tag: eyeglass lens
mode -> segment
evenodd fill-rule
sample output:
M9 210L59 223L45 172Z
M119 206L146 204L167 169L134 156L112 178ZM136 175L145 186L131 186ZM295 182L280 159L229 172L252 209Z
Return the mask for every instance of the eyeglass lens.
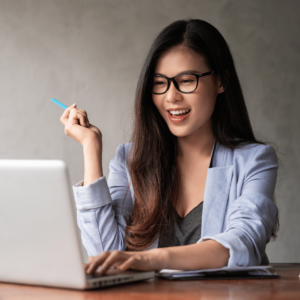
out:
M196 89L197 83L197 76L188 74L184 75L180 75L174 78L177 85L177 87L175 83L176 88L180 90L182 92L192 92ZM155 93L165 93L168 88L168 79L161 76L154 76L153 82L153 86L152 91Z

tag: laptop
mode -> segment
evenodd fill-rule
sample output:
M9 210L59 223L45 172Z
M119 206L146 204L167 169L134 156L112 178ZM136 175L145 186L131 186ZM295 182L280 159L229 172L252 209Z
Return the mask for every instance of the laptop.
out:
M136 281L144 280L154 277L154 272L122 271L115 269L110 269L107 274L100 277L96 275L87 275L83 269L84 259L79 230L76 220L76 211L72 187L70 183L68 169L66 163L61 160L18 160L9 159L0 161L0 180L1 184L0 193L0 282L47 286L63 288L80 289L87 289L103 287Z

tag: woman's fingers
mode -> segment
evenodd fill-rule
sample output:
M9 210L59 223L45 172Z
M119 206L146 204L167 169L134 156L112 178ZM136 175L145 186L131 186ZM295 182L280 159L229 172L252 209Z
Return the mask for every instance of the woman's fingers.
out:
M84 126L86 127L87 125L86 119L84 115L81 113L77 111L73 110L72 109L70 113L70 117L69 119L71 118L70 122L73 123L72 121L76 119L77 120L79 121L79 125Z
M123 271L125 271L131 268L134 268L136 263L136 260L134 256L132 256L129 258L118 267L118 269L119 269Z
M82 126L89 127L89 123L88 118L86 111L79 109L76 108L76 103L65 109L65 110L60 119L61 122L66 126L68 123L73 124L78 124Z
M67 124L73 125L74 124L79 124L79 125L87 127L87 119L86 115L82 112L75 108L72 108L70 111L70 112Z
M104 261L109 257L110 253L111 252L104 252L102 253L96 257L93 258L88 265L87 269L86 270L87 273L90 274L94 273L99 266L101 266Z
M86 271L89 266L89 263L85 263L84 266L84 270Z
M73 104L66 109L65 110L62 115L60 119L60 121L64 124L62 125L66 125L68 121L71 109L76 107L77 104L75 103Z
M86 111L81 109L76 109L81 112L87 117L87 112Z
M95 272L100 265L101 269L97 272L100 276L106 273L110 267L115 267L123 271L130 269L142 271L157 270L162 268L157 265L157 251L152 251L152 250L136 253L138 252L127 252L115 250L111 252L104 252L98 256L93 258L85 267L86 273L91 274Z
M123 252L122 252L115 250L114 251L113 250L104 262L103 262L101 266L101 270L99 272L100 275L102 275L106 273L109 268L129 258L130 257Z
M123 252L122 252L115 250L111 252L104 252L98 256L93 259L88 265L86 269L87 274L91 274L93 273L97 270L99 266L101 266L101 270L99 272L100 276L106 273L109 268L113 266L115 267L119 265L125 260L130 258L130 256Z
M88 116L86 111L81 109L78 109L78 111L82 113L84 115L87 127L89 127L89 121Z
M89 125L89 121L88 116L86 111L81 109L77 109L79 113L80 112L84 117L85 125L83 126L89 127L90 123Z
M98 139L102 144L102 136L101 132L97 127L90 124L88 118L87 114L84 110L76 108L76 103L65 109L60 119L60 120L64 125L64 130L65 134L69 136L78 142L83 146L87 143L90 143L91 140Z

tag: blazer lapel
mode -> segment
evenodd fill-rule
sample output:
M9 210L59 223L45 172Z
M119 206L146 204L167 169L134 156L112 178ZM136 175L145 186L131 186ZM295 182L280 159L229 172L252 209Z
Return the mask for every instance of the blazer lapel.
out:
M230 150L217 143L214 156L213 158L212 167L208 169L204 194L203 212L202 217L202 222L201 237L218 234L222 232L223 225L228 199L233 173L233 167L232 162L227 161L230 160L230 156L227 155ZM231 165L225 165L231 163Z

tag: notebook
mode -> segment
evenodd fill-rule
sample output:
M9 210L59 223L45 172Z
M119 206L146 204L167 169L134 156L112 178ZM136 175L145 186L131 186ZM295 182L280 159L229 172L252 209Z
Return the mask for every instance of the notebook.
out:
M261 279L280 278L272 268L272 266L251 266L249 267L224 267L216 269L207 269L188 271L176 270L172 270L164 269L157 273L156 272L156 276L164 279L175 280L196 280L219 279L256 279L260 278Z

